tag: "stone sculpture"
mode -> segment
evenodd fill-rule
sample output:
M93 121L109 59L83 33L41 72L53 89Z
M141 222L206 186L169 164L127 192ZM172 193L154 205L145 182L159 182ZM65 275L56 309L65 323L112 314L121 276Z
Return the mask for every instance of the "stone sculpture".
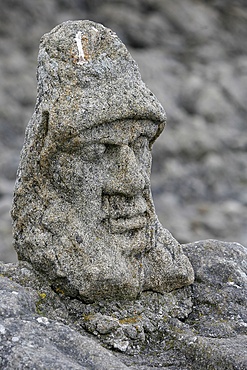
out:
M37 270L46 276L53 287L72 297L77 297L87 303L106 299L135 299L143 291L149 290L163 293L193 283L193 268L177 241L160 224L155 213L150 186L151 146L163 129L166 119L165 112L156 98L142 82L137 65L115 33L99 24L88 21L68 21L56 27L41 39L38 61L38 93L35 111L28 125L16 182L12 212L14 232L14 244L19 260L27 260Z

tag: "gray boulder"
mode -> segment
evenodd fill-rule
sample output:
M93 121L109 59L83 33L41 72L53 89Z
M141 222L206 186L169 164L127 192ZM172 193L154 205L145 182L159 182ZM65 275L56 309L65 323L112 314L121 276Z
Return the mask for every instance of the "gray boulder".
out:
M76 298L72 299L65 295L63 291L51 287L46 279L25 262L17 264L0 264L1 297L0 304L1 319L0 328L1 344L0 348L1 368L10 369L49 368L52 362L52 368L86 369L123 368L148 370L157 368L162 369L170 368L174 370L207 369L226 370L230 369L245 370L247 365L246 349L247 341L247 265L247 249L237 243L229 243L212 240L183 245L184 250L191 260L195 273L195 281L191 286L162 294L147 291L134 301L117 301L86 304Z
M193 302L193 309L186 322L194 336L192 343L187 341L186 346L188 359L195 361L200 365L202 369L210 368L207 362L210 357L213 369L245 369L247 365L247 252L247 248L237 243L230 243L213 240L206 240L184 245L183 246L184 250L190 259L195 271L195 281L192 286Z
M81 369L116 369L126 369L128 368L111 353L98 344L94 340L80 334L68 326L56 321L51 320L46 317L37 314L37 306L40 299L40 294L33 290L25 288L5 277L0 277L0 312L1 316L0 325L0 336L1 340L0 351L0 365L1 369L68 369L73 369L77 370Z

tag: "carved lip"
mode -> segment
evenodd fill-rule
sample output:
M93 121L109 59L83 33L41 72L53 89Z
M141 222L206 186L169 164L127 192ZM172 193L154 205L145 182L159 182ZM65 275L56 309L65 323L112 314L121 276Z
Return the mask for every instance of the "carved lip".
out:
M120 218L116 219L110 218L108 220L110 231L113 233L123 233L127 231L136 230L137 230L141 229L145 227L147 223L147 219L146 214L141 214L143 215L139 215L129 218Z
M123 233L127 231L136 230L141 229L145 227L147 222L147 204L142 194L137 195L132 197L127 197L123 195L116 194L110 195L103 194L102 201L102 209L105 215L103 222L108 229L112 233Z
M140 194L133 197L128 198L122 195L104 195L102 199L102 208L107 218L115 219L115 220L119 219L123 219L128 218L126 219L134 218L140 215L144 215L147 210L147 206L145 198Z

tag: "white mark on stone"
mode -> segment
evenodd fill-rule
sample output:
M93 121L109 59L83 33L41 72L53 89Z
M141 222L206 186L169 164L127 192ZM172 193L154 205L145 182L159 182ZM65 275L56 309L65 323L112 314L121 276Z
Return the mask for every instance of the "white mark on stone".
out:
M92 30L94 30L94 32L98 33L98 30L94 27L92 27Z
M230 286L236 287L237 289L241 289L241 286L238 285L233 282L227 282L227 285Z
M14 336L13 338L12 336L12 342L18 342L20 338L18 336Z
M79 59L77 64L83 65L86 61L84 55L84 53L82 48L81 35L81 31L78 31L76 35L75 40L76 40L79 54Z
M124 352L126 351L129 345L129 341L125 340L121 340L122 339L118 340L114 340L113 345L114 348L120 350L118 351Z
M4 326L0 324L0 334L5 334L6 332L6 330Z
M37 321L42 324L47 325L49 324L49 320L45 317L39 317L38 316Z
M12 294L17 295L18 295L18 292L14 291L12 291Z

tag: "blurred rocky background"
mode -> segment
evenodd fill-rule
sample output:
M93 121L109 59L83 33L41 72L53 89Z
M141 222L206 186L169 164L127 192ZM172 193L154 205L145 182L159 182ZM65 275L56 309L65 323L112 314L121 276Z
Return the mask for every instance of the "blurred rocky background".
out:
M0 0L0 259L7 262L16 261L16 256L11 246L12 242L10 210L14 183L26 125L32 114L36 98L36 62L40 37L62 21L78 19L89 19L101 23L114 30L126 45L139 65L143 79L159 99L167 111L168 123L164 132L154 146L153 161L152 187L157 212L162 223L182 243L208 238L239 242L247 246L247 137L246 133L247 99L247 1L241 0L101 0Z

